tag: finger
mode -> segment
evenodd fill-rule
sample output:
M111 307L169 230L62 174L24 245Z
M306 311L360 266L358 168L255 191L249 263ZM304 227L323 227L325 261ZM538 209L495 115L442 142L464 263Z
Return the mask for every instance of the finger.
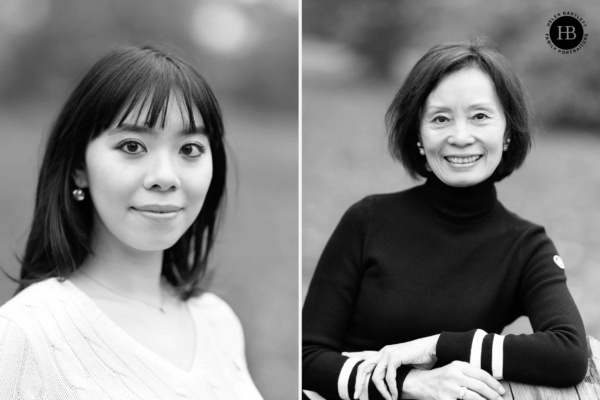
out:
M384 352L381 357L377 365L374 370L372 375L372 379L374 384L385 400L392 400L392 396L388 389L384 380L386 376L386 369L388 362L389 357L389 353Z
M470 390L467 390L463 398L463 400L486 400L486 399L477 393ZM456 397L457 399L460 397Z
M500 395L504 395L506 391L503 386L499 381L495 379L487 372L481 369L474 367L467 363L467 368L463 370L464 374L470 377L478 380L484 383L495 391Z
M393 400L395 400L399 398L396 382L396 369L393 364L388 364L386 372L386 380L387 386L391 393L392 397Z
M365 385L364 388L362 395L360 396L360 400L369 400L368 386L370 381L371 381L372 373L370 373L366 375L364 385Z
M365 360L377 354L377 352L373 351L362 351L358 352L342 352L341 354L344 356L353 358L357 358Z
M492 388L482 381L477 379L466 376L466 379L463 386L467 387L468 390L473 392L481 396L486 399L491 400L499 400L500 396L496 389Z
M377 359L372 358L367 360L360 364L357 370L355 385L355 391L353 397L355 399L359 398L362 392L365 383L365 379L366 375L371 373L375 367L377 362Z
M375 386L385 400L392 400L392 396L390 392L389 392L384 379L384 376L375 377L375 373L374 371L372 378L372 380Z
M384 379L385 375L385 369L387 364L388 358L388 354L386 353L382 353L373 371L373 379L382 380Z

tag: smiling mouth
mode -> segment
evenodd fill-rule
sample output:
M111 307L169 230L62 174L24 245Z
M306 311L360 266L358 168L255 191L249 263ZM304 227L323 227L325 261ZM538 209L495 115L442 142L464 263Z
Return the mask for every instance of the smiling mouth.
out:
M453 164L461 165L466 164L470 164L474 163L483 157L483 155L474 155L472 156L445 156L444 159L450 163Z
M143 205L145 206L131 207L135 210L143 212L159 214L165 214L176 213L182 209L182 207L171 205Z

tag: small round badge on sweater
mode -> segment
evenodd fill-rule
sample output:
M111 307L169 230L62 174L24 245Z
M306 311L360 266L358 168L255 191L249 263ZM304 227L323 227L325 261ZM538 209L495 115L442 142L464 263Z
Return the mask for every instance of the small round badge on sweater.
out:
M555 255L553 259L555 263L556 263L559 268L564 269L565 269L565 266L563 261L561 257L557 255Z

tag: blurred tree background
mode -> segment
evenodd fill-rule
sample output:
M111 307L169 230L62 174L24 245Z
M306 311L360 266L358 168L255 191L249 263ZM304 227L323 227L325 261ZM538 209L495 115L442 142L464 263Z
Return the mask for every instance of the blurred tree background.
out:
M483 36L491 40L508 59L529 90L534 107L537 133L533 150L523 167L498 185L499 199L511 210L525 218L545 226L567 265L568 284L582 314L588 334L600 339L600 293L597 289L600 278L600 99L600 3L592 0L574 1L526 1L511 0L500 2L421 0L381 0L359 1L331 0L303 0L303 176L303 251L302 260L303 296L306 291L322 249L345 210L352 204L368 194L399 191L421 183L412 181L399 163L394 163L388 154L384 122L384 114L408 72L428 49L439 43L468 40ZM545 38L550 17L565 10L577 13L585 20L588 39L581 51L573 54L558 54L549 47ZM519 319L506 332L527 332L531 329L526 319Z
M285 398L298 387L298 274L297 270L298 208L298 5L296 0L129 0L2 0L0 7L0 266L16 277L19 267L16 256L23 250L33 210L35 186L46 134L70 92L92 64L116 45L158 42L174 45L198 65L216 93L222 105L230 150L231 169L226 215L213 260L213 279L210 289L225 298L240 317L245 330L250 371L265 399ZM0 305L10 298L16 286L5 277L0 277Z

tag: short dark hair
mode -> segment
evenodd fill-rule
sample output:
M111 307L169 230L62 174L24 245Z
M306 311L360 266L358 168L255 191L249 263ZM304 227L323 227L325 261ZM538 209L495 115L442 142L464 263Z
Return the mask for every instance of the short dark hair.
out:
M18 292L32 283L51 277L65 279L79 268L90 252L90 241L93 219L93 205L88 196L83 202L76 202L71 194L75 187L73 176L74 170L84 165L87 145L112 124L122 124L129 115L135 112L137 104L150 104L145 123L152 128L160 123L164 127L169 98L175 90L181 108L187 115L187 129L195 131L194 110L198 110L204 123L211 148L213 167L212 179L200 213L190 227L172 247L164 251L162 274L184 300L198 293L198 284L206 270L206 264L214 242L225 192L226 170L226 156L224 146L224 128L219 104L211 89L195 67L171 48L152 46L118 48L96 62L71 94L59 115L50 133L41 167L37 189L34 216L24 255L22 259ZM138 107L138 119L142 107Z
M386 124L388 131L388 146L393 157L402 162L409 175L416 179L418 175L426 177L431 173L426 170L424 159L418 152L417 144L419 137L422 109L429 95L446 75L468 67L475 67L490 76L506 117L508 137L511 141L508 150L503 153L502 159L494 174L495 179L499 181L521 166L531 147L532 138L531 129L531 109L525 87L513 70L506 58L485 41L480 39L474 42L442 44L431 48L416 64L397 93L386 114Z

